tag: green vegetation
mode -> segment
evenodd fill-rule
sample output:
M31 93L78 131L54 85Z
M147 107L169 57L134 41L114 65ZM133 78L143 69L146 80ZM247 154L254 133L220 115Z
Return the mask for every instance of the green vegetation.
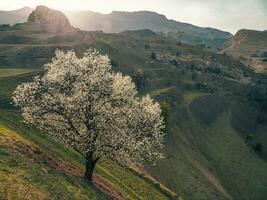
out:
M151 59L156 60L157 58L156 53L155 52L151 52L151 56L150 54Z
M65 167L69 167L69 165L60 160L56 160L53 156L49 155L49 150L41 148L31 141L20 136L20 134L4 125L1 118L0 131L0 153L1 157L0 170L0 180L1 184L0 191L0 199L55 199L59 198L68 199L103 199L100 193L90 187L86 187L86 183L82 178L71 175L70 173L64 172Z
M39 71L39 69L35 69L19 68L0 68L0 78L7 77L17 76L18 75L30 73L35 71Z
M164 94L164 93L168 93L172 88L173 90L173 87L166 87L168 88L157 89L150 92L149 93L150 96L153 97Z
M68 199L104 199L110 195L116 198L143 199L177 199L176 194L168 189L163 190L157 186L161 184L148 178L143 177L141 174L139 177L135 171L120 166L109 161L104 161L97 167L94 181L96 186L89 187L83 178L85 162L81 156L71 149L65 147L61 144L55 142L46 135L35 129L27 127L21 122L20 113L12 108L8 109L5 105L0 110L0 153L1 157L0 168L0 179L1 183L0 198L23 199L55 199L59 198ZM25 81L34 75L34 73L29 74L14 76L9 80L13 79L14 85L9 85L8 89L12 91L21 78ZM6 99L10 99L11 92L4 92L2 98ZM104 193L97 188L104 188ZM4 81L6 77L3 77L0 81Z
M266 135L267 127L265 114L266 90L266 76L262 74L256 74L242 63L227 56L213 53L200 48L174 42L171 38L167 38L160 36L141 36L137 32L118 34L111 34L78 32L71 41L70 37L57 36L61 44L50 43L47 35L38 34L34 35L28 34L37 42L33 45L0 44L0 62L6 69L10 66L18 68L25 66L38 68L51 58L56 48L73 49L82 52L89 47L95 47L100 51L111 56L114 69L130 75L137 75L137 69L141 71L134 80L139 82L138 91L143 94L149 94L161 103L167 125L166 152L166 158L157 165L152 167L148 164L145 170L159 182L158 184L148 181L142 173L141 177L131 170L123 168L107 161L102 163L100 167L96 169L99 176L103 177L120 193L128 198L159 199L170 198L162 190L161 184L187 200L202 199L212 200L219 199L265 200L267 195L267 168L266 164L267 152L267 139ZM0 103L2 123L26 139L45 151L53 151L53 154L60 154L60 159L71 165L82 170L84 161L71 150L64 148L38 132L22 125L18 114L10 104L10 97L17 84L31 80L32 74L22 74L16 76L0 78ZM246 143L246 136L253 133L254 140L262 145L261 153L257 153ZM83 185L83 181L74 176L56 171L54 177L63 180L78 179L77 184ZM157 52L157 60L151 60L150 58L151 52ZM90 188L82 191L98 195L94 190ZM169 62L174 59L177 63L177 67ZM12 153L5 146L3 152ZM193 72L198 74L196 79L192 78ZM0 164L6 168L9 161ZM149 49L144 48L144 44L149 45ZM47 191L41 187L39 191ZM37 74L41 72L33 72Z

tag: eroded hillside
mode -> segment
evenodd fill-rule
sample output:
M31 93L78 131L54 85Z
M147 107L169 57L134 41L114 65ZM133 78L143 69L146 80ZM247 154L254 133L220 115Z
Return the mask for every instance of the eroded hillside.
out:
M227 42L226 47L223 51L224 52L246 63L256 70L258 72L266 72L267 68L267 31L244 30L239 30L234 37Z

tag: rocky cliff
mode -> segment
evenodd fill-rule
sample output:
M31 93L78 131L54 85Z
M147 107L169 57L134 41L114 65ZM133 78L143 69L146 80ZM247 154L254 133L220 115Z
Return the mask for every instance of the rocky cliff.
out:
M42 26L47 32L52 33L58 34L59 33L63 33L75 31L75 28L71 26L71 25L68 19L62 12L55 10L49 8L44 6L37 6L35 10L29 15L28 19L28 23L38 23L42 25Z

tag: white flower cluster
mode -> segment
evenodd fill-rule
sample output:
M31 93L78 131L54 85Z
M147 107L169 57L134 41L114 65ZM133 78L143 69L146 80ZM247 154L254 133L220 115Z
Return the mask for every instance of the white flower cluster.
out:
M43 76L39 76L34 78L33 82L19 85L15 91L13 99L16 105L21 108L23 118L25 123L34 125L48 133L57 140L59 140L72 147L82 154L85 158L89 157L95 160L105 157L109 157L122 162L141 163L145 160L154 161L162 157L162 151L164 134L161 130L165 127L159 103L155 102L148 96L142 98L138 97L137 91L130 77L112 71L109 58L100 54L95 49L89 49L82 58L78 58L73 51L64 52L58 51L50 64L45 65L45 72Z

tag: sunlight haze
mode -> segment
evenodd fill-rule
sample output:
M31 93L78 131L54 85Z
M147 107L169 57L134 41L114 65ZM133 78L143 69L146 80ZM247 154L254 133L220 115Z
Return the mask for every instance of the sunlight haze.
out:
M164 1L152 0L141 1L143 0L127 1L111 0L107 1L101 0L56 0L58 1L50 0L11 0L9 1L1 1L0 6L0 10L12 10L27 6L33 8L37 5L45 5L52 8L62 10L89 10L104 13L109 13L114 10L123 11L134 11L145 10L154 11L167 16L168 18L183 22L191 23L195 25L206 27L212 27L217 28L234 33L238 30L243 28L248 29L267 30L267 2L264 0L192 0L168 0Z

